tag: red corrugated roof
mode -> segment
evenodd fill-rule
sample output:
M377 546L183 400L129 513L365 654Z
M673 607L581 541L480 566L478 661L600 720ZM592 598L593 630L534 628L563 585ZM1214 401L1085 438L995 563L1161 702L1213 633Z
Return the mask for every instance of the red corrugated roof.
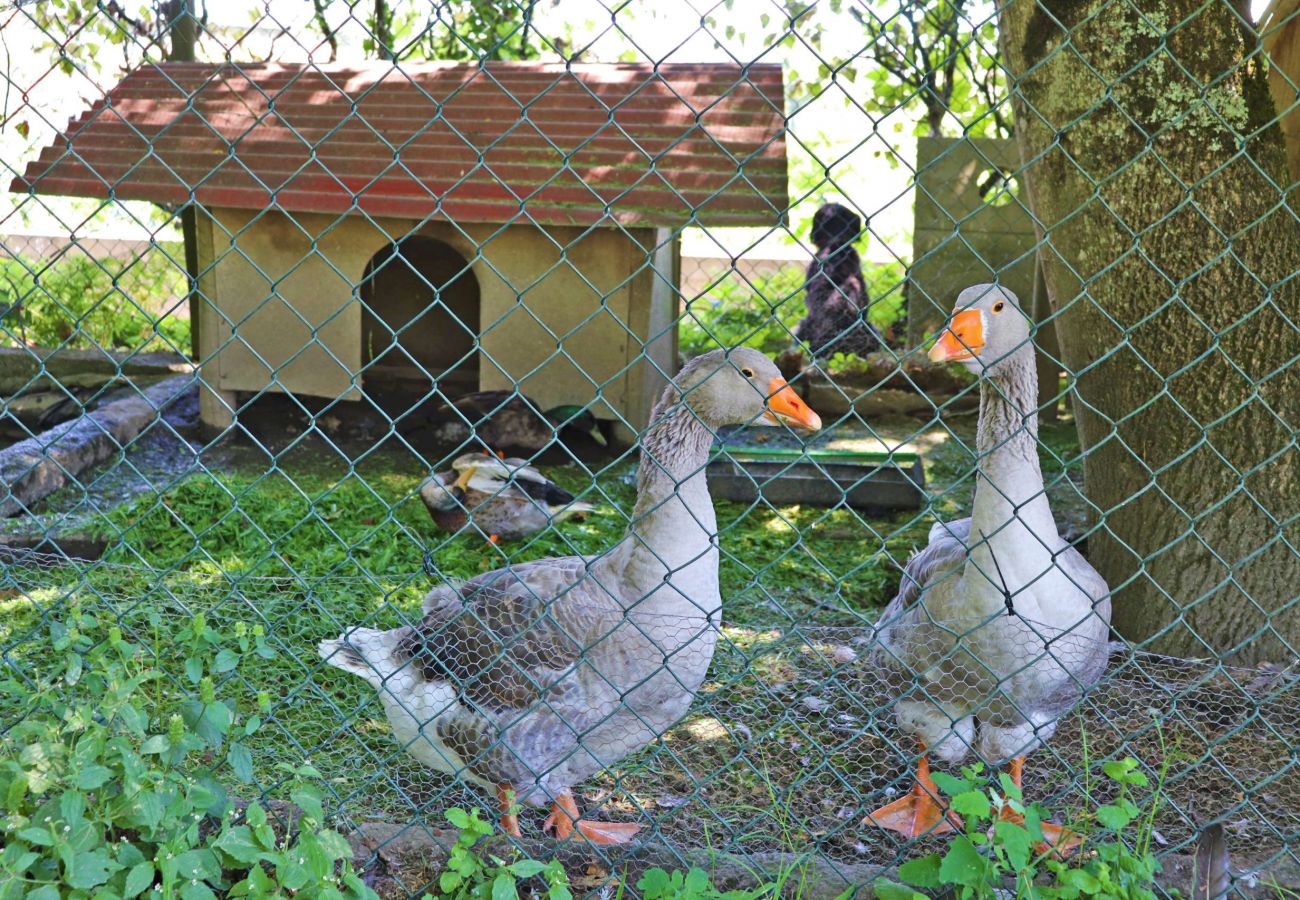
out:
M11 185L13 191L182 203L193 195L206 206L415 217L439 216L466 222L536 221L547 224L611 224L672 225L689 220L716 225L769 225L781 219L787 205L782 73L779 65L573 65L528 63L319 65L171 63L137 69L73 122Z

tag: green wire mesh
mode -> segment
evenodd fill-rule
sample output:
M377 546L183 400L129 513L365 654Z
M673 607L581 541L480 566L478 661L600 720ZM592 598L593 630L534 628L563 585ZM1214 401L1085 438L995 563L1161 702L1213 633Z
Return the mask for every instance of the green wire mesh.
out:
M259 622L277 657L231 675L227 689L271 698L264 729L253 739L256 793L274 791L278 762L310 760L325 776L342 826L391 824L370 862L398 835L441 828L446 807L491 805L482 790L422 768L394 741L375 692L323 665L315 646L358 623L391 628L417 619L423 594L507 563L608 550L631 520L639 434L654 396L691 348L747 342L774 355L797 341L811 213L826 198L855 208L872 243L865 316L887 336L870 360L820 359L795 382L838 409L809 451L788 436L719 435L719 455L827 473L837 461L926 469L921 509L864 509L846 500L868 477L831 482L843 495L824 507L773 501L756 480L752 500L719 503L723 624L709 674L687 716L660 741L578 788L582 806L641 825L683 867L717 855L755 862L803 854L849 881L932 846L861 825L863 815L906 790L915 750L893 721L901 687L878 667L876 619L932 524L968 515L976 470L974 385L936 393L922 346L965 284L1014 281L1037 320L1044 483L1064 533L1080 546L1114 537L1107 520L1161 487L1159 466L1145 489L1111 508L1098 504L1081 475L1097 445L1128 438L1126 418L1079 446L1077 382L1118 354L1140 354L1135 324L1102 307L1091 291L1132 255L1165 275L1169 307L1195 312L1179 293L1224 255L1257 272L1263 299L1241 299L1231 323L1207 325L1207 355L1258 316L1297 328L1288 274L1225 242L1196 260L1169 259L1135 226L1126 253L1077 271L1052 242L1070 231L1073 212L1050 221L1030 204L1033 164L1076 150L1059 133L1038 159L1021 159L1036 129L1069 127L1032 106L1034 72L1065 64L1091 72L1093 93L1076 99L1077 122L1117 107L1139 127L1135 80L1096 70L1085 51L1108 11L1127 24L1136 5L1117 1L1066 12L1035 6L1044 45L1019 84L997 43L1000 8L970 3L684 4L676 16L638 4L415 1L375 17L355 4L249 4L250 26L186 4L5 3L5 178L17 181L2 214L5 440L28 448L0 466L10 487L0 643L7 675L35 683L45 667L50 629L75 608L113 622L151 647L164 670L184 657L165 640L201 612L216 628ZM343 79L334 58L374 67L436 108L477 89L518 90L508 61L537 60L569 87L569 63L645 63L622 70L679 96L670 63L637 42L650 25L671 49L703 38L745 102L721 96L672 142L609 168L585 195L580 154L611 134L633 143L616 104L602 117L544 124L545 94L518 98L508 126L490 140L435 112L472 160L460 178L413 195L437 211L393 216L357 199L347 209L302 211L258 176L257 145L221 137L228 155L269 198L262 209L200 202L213 183L173 170L163 149L124 165L111 144L77 146L122 75L154 62L152 89L171 96L193 90L194 71L213 81L261 72L245 96L309 147L352 130L385 150L366 171L332 171L314 157L296 173L362 198L381 174L422 186L429 163L362 89L348 114L320 135L301 133L274 102L300 78ZM1174 597L1163 633L1112 642L1107 673L1031 760L1026 787L1062 815L1108 798L1096 777L1102 761L1133 755L1162 787L1153 827L1159 853L1186 853L1204 824L1221 820L1255 867L1295 859L1298 721L1292 622L1297 588L1282 574L1270 598L1243 597L1258 613L1228 642L1205 632L1207 596ZM472 416L443 410L442 431L430 424L436 408L484 385L506 388L498 403L539 390L559 370L615 446L576 452L562 438L531 457L594 513L520 540L488 545L480 528L449 536L432 530L418 491L460 453L486 449ZM1161 65L1175 126L1202 115L1240 140L1233 163L1250 162L1253 139L1231 93L1262 49L1206 84L1169 50L1210 1L1141 10L1133 35ZM729 156L716 136L770 114L759 65L787 62L780 122L719 180L691 179L692 154ZM1082 306L1097 307L1113 327L1113 344L1074 371L1055 338ZM69 200L29 176L37 156L100 181L93 200ZM823 142L800 118L827 96L843 104L862 134ZM210 140L201 132L128 117L113 121L123 143ZM717 210L732 196L772 198L765 229L729 230ZM156 403L174 400L133 429L79 414L128 397ZM876 153L903 167L892 197L856 186L852 167ZM416 73L434 59L463 61L465 86L433 98ZM1258 552L1295 557L1296 509L1278 509ZM293 278L316 279L342 298L321 316L295 307ZM491 214L455 217L453 199L483 180L498 182ZM1178 372L1141 360L1159 387L1142 408L1177 402ZM1294 218L1294 182L1278 183L1261 168L1272 215ZM804 254L774 274L749 261L773 239ZM901 241L877 224L913 207L930 228ZM1044 258L1072 277L1075 292L1047 306ZM1110 210L1120 173L1083 171L1096 201ZM1294 5L1277 2L1264 34L1300 33ZM874 393L920 398L898 416L864 407ZM1203 652L1166 655L1157 638L1184 628ZM81 469L73 450L107 432L110 452ZM778 144L790 181L774 186L758 165ZM130 193L143 174L171 180L153 205ZM509 157L516 131L527 130L547 162ZM1238 492L1180 511L1189 532ZM1294 479L1295 420L1279 402L1276 417L1291 434L1281 457ZM676 212L669 222L638 202L651 185ZM353 265L360 227L381 236L380 249ZM623 344L618 364L583 365L604 357L590 334ZM864 95L853 81L893 76L901 86ZM400 888L419 897L429 873L396 873ZM737 9L767 32L734 41ZM98 112L66 125L49 112L97 104ZM204 293L235 270L239 300ZM560 279L575 296L561 315L547 303ZM921 151L894 123L927 121ZM910 50L917 29L933 33L934 57ZM79 96L74 107L48 103L50 83ZM954 203L960 177L977 186L973 206ZM1199 185L1189 184L1175 213L1197 209ZM530 165L533 191L513 192L518 167ZM1272 388L1234 362L1257 399ZM1269 76L1296 95L1293 77L1276 64ZM1268 639L1265 657L1229 653ZM1239 473L1240 492L1258 491L1253 470ZM278 247L275 272L262 269L267 244ZM1026 131L1008 163L1012 123ZM337 334L361 335L361 346L343 350ZM1279 384L1296 361L1278 356ZM1295 101L1272 118L1285 129ZM116 227L140 239L104 239ZM486 296L509 296L489 314Z

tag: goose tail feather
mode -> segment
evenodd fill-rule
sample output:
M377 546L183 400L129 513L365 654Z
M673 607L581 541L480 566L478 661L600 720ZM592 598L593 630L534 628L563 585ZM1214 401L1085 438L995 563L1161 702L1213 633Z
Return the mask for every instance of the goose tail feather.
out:
M360 677L378 689L400 667L392 655L397 643L395 633L363 628L355 628L332 640L322 640L318 646L319 655L330 665Z

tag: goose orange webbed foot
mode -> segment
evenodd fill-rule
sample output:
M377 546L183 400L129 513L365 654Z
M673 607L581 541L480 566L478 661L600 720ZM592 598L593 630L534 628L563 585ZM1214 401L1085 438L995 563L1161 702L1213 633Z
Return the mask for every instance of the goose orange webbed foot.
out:
M948 833L960 830L963 826L962 820L941 801L938 787L930 776L928 759L923 751L917 763L914 788L907 795L870 813L862 822L862 826L873 826L891 830L910 838Z
M565 793L557 797L550 812L543 825L543 830L554 835L557 840L563 841L572 837L576 831L580 836L593 845L618 845L628 843L641 829L640 825L629 823L613 823L579 819L576 803L571 793Z
M1083 844L1083 836L1062 826L1047 822L1041 822L1041 829L1044 840L1034 848L1038 854L1061 860L1068 858ZM1012 759L1007 767L1007 773L1018 792L1022 789L1025 758L1021 756ZM1025 816L1011 807L1010 803L1004 802L999 815L999 819L1021 825L1025 824Z
M497 796L499 808L502 814L500 824L504 833L512 837L522 837L517 816L515 809L515 791L508 785L499 785L497 789Z

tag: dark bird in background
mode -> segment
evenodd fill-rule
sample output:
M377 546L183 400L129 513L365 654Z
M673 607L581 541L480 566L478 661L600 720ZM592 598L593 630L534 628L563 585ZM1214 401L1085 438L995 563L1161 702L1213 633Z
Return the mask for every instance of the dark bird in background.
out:
M607 443L592 412L579 406L560 406L544 411L535 401L514 391L501 390L479 392L466 395L435 410L434 415L440 422L435 431L436 438L447 443L462 443L473 435L478 441L494 450L505 448L539 451L556 441L567 444L575 437L588 438L601 447Z
M881 336L865 318L869 303L860 258L852 243L862 234L862 221L856 214L842 205L831 203L822 206L813 217L812 239L818 250L808 268L805 285L807 314L796 328L796 337L810 347L814 359L825 359L836 353L850 353L862 356L880 348Z

